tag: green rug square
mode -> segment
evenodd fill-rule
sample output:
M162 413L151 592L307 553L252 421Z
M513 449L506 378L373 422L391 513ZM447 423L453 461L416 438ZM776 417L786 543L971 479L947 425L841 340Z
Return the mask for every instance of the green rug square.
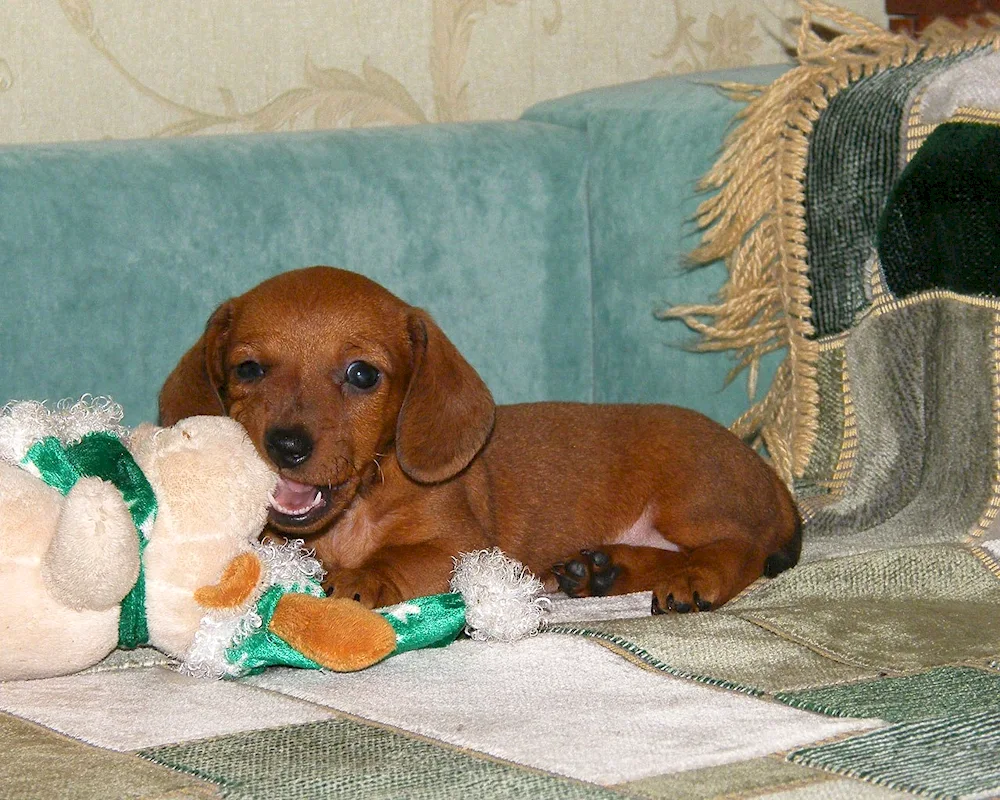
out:
M792 762L871 782L884 787L940 798L990 797L1000 793L1000 711L992 710L965 716L903 723L830 744L797 750L788 756Z
M266 729L140 751L141 757L220 785L224 797L241 800L303 800L344 798L432 800L448 797L530 798L539 797L567 800L622 797L620 793L477 755L391 730L343 718L314 723Z
M635 792L642 797L652 800L704 800L711 798L748 797L774 793L791 788L802 788L834 780L827 772L811 769L773 757L765 757L734 763L643 779L621 784L616 787L624 791Z
M558 626L552 629L558 632L575 632L591 636L607 646L626 655L632 655L671 674L686 677L696 677L706 682L755 693L796 690L857 681L875 676L878 670L858 668L827 658L798 643L788 641L757 625L727 613L724 608L720 611L705 614L661 615L632 619L585 622L578 627Z
M202 780L196 775L175 772L131 754L113 751L90 745L31 722L0 712L0 798L58 798L62 800L106 800L110 798L183 798L187 800L219 797L218 787Z

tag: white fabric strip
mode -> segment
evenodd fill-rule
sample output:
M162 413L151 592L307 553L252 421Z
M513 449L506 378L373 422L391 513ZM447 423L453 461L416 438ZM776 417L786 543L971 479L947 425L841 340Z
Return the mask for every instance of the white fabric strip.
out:
M850 731L876 727L876 722L825 717L730 691L724 691L643 669L597 644L565 635L544 634L512 644L460 641L441 649L414 651L397 656L361 673L335 675L277 668L248 680L256 685L527 766L606 785L662 774L734 762L788 749Z
M124 751L245 731L328 719L333 715L330 711L292 698L271 694L241 683L192 678L164 668L156 667L115 672L84 673L63 677L30 681L0 683L0 709L97 746Z

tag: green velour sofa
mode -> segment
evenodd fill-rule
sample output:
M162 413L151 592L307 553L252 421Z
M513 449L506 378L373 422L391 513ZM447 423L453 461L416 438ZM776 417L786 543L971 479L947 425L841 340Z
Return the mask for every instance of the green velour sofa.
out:
M0 682L0 798L646 798L984 798L1000 796L1000 297L996 200L1000 195L1000 31L946 29L915 42L810 0L805 0L798 64L651 80L544 102L513 122L193 139L0 148L0 397L40 400L107 394L124 406L128 425L155 419L158 387L219 302L280 271L323 262L362 272L433 315L501 401L669 402L700 409L760 447L794 490L806 523L801 564L709 613L650 616L650 594L574 600L555 595L542 633L508 645L461 639L445 647L408 652L351 675L277 667L237 681L183 676L155 649L120 650L90 670L57 679ZM845 30L830 42L811 31L817 13Z

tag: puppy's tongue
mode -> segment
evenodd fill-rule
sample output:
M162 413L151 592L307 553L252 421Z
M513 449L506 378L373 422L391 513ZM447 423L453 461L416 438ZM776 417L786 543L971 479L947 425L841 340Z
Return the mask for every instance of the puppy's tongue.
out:
M299 483L280 475L278 482L272 497L271 504L278 512L290 516L302 516L321 504L323 500L321 491L315 486Z

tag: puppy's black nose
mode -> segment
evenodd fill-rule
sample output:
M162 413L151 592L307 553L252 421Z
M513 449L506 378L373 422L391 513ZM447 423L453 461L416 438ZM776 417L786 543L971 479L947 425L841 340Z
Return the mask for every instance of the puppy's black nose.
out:
M265 447L273 462L280 467L292 468L299 466L309 459L313 451L314 445L312 438L308 432L300 426L285 428L273 428L268 430L265 436Z

